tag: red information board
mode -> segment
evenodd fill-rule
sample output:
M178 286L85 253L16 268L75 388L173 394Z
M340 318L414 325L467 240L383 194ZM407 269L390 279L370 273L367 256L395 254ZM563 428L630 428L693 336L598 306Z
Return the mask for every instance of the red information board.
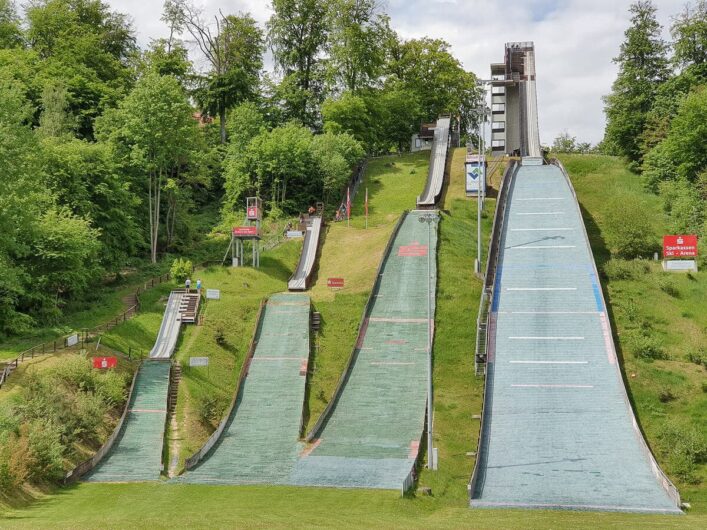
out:
M697 235L667 235L663 237L663 255L665 258L674 257L678 258L683 257L697 257Z
M248 219L255 220L259 219L258 214L258 208L254 206L252 206L247 208L247 215Z
M233 235L237 237L242 236L258 236L258 226L241 226L239 227L233 227Z
M344 279L342 278L328 278L327 281L327 287L332 288L343 288L344 286Z
M93 357L93 367L97 369L104 369L115 368L117 365L117 357Z

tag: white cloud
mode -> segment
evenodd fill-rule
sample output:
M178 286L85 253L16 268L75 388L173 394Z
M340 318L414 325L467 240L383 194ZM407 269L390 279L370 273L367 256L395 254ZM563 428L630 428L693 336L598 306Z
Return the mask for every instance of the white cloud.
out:
M386 10L391 18L391 26L404 38L427 36L446 39L452 46L452 51L467 68L483 78L489 75L489 63L502 60L505 41L535 41L541 137L544 143L550 143L559 132L567 130L581 140L596 142L603 137L604 121L602 96L608 93L617 70L611 60L618 52L628 20L628 0L386 0ZM166 36L166 29L160 19L162 4L161 0L107 0L112 7L132 16L140 44L145 46L151 38ZM271 13L269 0L201 0L206 13L247 11L263 25ZM667 32L671 17L680 11L686 0L657 0L658 17Z

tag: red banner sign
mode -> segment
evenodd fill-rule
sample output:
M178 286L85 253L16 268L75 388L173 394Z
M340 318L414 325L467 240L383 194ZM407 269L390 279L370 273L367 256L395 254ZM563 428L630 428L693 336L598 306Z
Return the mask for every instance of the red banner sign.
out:
M697 257L697 235L667 235L663 237L663 255L665 258L672 257Z
M242 226L240 227L233 227L233 235L237 237L248 236L258 236L258 230L257 226Z
M115 368L117 365L117 357L93 357L93 367L97 369L104 369Z
M258 219L258 208L254 206L252 206L247 208L247 215L248 219Z
M343 288L344 286L344 279L342 278L328 278L327 281L327 287L332 288Z

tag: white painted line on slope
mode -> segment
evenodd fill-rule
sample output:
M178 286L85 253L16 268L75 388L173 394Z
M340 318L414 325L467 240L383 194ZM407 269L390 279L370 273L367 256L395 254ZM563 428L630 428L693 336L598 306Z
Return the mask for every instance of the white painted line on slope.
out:
M536 288L506 288L507 291L575 291L578 289L575 287L549 287L543 288L540 287Z
M600 314L600 312L594 311L511 311L510 314ZM502 313L501 311L497 313Z
M512 384L511 387L520 388L577 388L588 389L595 387L592 385L582 385L560 384Z
M521 340L583 340L586 338L582 336L509 336L508 339Z
M576 248L576 246L574 245L535 245L531 246L527 245L526 246L522 246L510 247L512 249L537 249L558 248Z
M566 198L562 197L536 197L532 198L519 198L514 200L523 201L527 201L548 200L563 200Z
M521 360L512 360L508 363L515 364L588 364L588 361L543 361Z
M516 212L516 215L561 215L566 212Z
M549 227L551 228L513 228L509 230L516 232L525 231L572 231L576 229L572 228L564 227L557 228L553 228Z

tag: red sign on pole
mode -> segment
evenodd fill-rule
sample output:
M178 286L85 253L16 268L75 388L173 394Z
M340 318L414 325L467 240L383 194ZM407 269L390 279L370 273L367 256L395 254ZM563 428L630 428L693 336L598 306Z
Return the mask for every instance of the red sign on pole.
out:
M258 211L257 207L253 206L251 206L247 208L247 215L248 219L258 219Z
M115 368L117 365L117 357L93 357L93 367L97 369L106 369Z
M343 288L344 286L344 279L342 278L328 278L327 281L327 287L332 288Z
M664 258L674 257L678 258L683 257L697 257L697 235L667 235L663 237L663 254Z
M242 236L258 236L258 226L242 226L240 227L233 227L233 235L237 237Z

